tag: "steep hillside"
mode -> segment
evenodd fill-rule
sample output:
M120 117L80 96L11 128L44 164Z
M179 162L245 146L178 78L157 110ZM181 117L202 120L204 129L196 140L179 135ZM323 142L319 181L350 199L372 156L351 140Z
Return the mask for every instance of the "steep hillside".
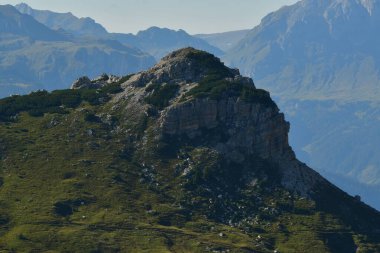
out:
M344 103L337 101L306 101L291 100L289 101L280 101L279 105L287 114L287 118L292 124L292 130L290 133L290 138L292 146L301 160L312 166L316 169L323 175L343 189L353 195L360 195L365 202L380 210L380 203L379 199L380 189L380 158L378 154L380 151L378 145L380 138L378 131L380 124L380 105L377 103L359 102L351 103Z
M34 251L83 252L338 252L380 252L380 214L357 199L347 195L295 158L287 139L289 125L266 91L257 89L250 78L242 77L237 70L227 68L215 57L205 52L187 48L171 53L155 66L147 71L112 81L105 76L91 82L85 78L87 86L75 85L73 90L42 92L0 100L0 205L0 246L2 250L14 252Z

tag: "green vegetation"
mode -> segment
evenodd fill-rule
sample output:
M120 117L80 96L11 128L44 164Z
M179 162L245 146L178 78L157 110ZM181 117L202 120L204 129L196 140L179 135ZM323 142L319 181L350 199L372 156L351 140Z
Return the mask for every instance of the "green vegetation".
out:
M212 55L206 52L192 49L186 53L186 57L194 62L198 65L207 70L209 75L212 75L220 77L218 78L233 77L233 74L232 74L230 69L223 64L219 59Z
M172 201L176 194L169 197L170 191L158 190L173 186L175 179L168 174L172 165L157 163L159 173L155 180L139 158L139 153L133 154L134 144L122 133L113 132L114 127L99 120L93 120L85 115L100 115L110 109L97 105L82 104L79 109L66 114L46 114L42 117L32 117L26 113L20 113L18 121L13 123L0 123L1 140L6 146L6 158L0 160L1 174L4 182L0 189L0 214L2 225L0 232L0 249L9 252L18 252L55 250L57 252L153 252L187 251L203 252L209 249L227 248L236 252L247 248L256 248L252 239L237 229L196 216L192 217ZM130 129L132 135L137 134L140 129L133 130L135 125L142 124L131 118L118 127ZM126 112L114 111L113 116L117 118ZM154 180L164 183L158 189L153 184ZM230 236L223 239L217 234L222 232ZM130 155L120 157L121 149ZM212 227L216 230L210 233ZM172 184L167 182L173 179Z
M68 108L76 108L83 102L87 102L93 105L104 103L109 100L109 94L114 94L122 91L120 84L116 83L117 84L110 84L105 86L100 89L61 90L54 91L50 93L46 91L36 91L28 95L18 96L13 96L0 100L0 121L10 121L17 114L24 111L28 112L31 116L38 117L42 116L45 113L59 113L63 114L68 113Z
M175 84L152 84L146 88L146 92L151 92L151 94L146 97L145 100L147 103L155 106L160 109L162 109L169 105L169 101L175 96L178 91L179 87L179 85Z
M242 84L238 82L229 81L222 79L218 76L213 75L209 75L200 82L199 85L193 88L187 93L186 92L185 98L190 96L196 98L209 97L209 98L218 100L229 97L238 97L247 102L254 103L258 103L263 104L270 107L277 107L276 105L270 97L269 93L265 90L257 89L253 86L248 84Z
M380 240L377 236L351 229L350 224L340 219L338 215L324 211L314 202L299 197L283 190L272 176L277 167L269 161L253 159L244 166L229 162L216 150L207 146L207 138L190 141L167 142L171 150L168 156L157 156L154 134L156 127L155 119L140 113L118 109L112 110L112 104L93 105L81 102L77 110L68 110L67 114L51 113L38 117L33 117L22 111L17 121L9 123L0 123L0 158L0 224L0 250L11 252L49 251L58 252L193 252L221 251L240 252L272 252L276 249L282 252L333 252L337 245L331 244L333 240L353 241L362 248L374 252L379 250ZM211 130L204 136L219 135L219 130ZM148 144L142 144L145 137L149 139Z

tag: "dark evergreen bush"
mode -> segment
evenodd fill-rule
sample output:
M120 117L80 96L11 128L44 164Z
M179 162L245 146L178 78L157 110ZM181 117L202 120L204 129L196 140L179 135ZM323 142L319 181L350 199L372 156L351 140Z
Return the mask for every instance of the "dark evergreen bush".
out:
M44 113L67 113L66 108L76 108L83 102L87 102L94 106L106 102L110 99L110 94L114 94L122 91L122 89L118 83L113 84L110 84L100 89L87 89L73 90L69 89L65 90L57 90L50 93L44 90L33 92L27 95L20 95L8 97L0 100L0 121L11 121L14 116L23 111L28 112L28 114L35 117L39 117L44 115Z

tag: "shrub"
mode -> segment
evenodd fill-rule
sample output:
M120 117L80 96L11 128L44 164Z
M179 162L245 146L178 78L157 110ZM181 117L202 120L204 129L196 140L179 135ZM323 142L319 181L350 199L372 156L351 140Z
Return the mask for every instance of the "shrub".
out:
M122 91L123 90L120 85L119 83L112 83L114 84L109 84L101 88L101 93L106 94L116 94Z
M129 74L131 75L124 76L117 82L115 83L120 86L121 84L129 80L134 74Z
M209 76L216 76L219 78L232 77L232 74L229 68L224 65L219 59L212 55L206 52L202 51L193 51L188 53L187 57L197 63L198 63L200 68L205 69L208 73Z
M110 99L109 94L114 94L122 90L119 83L114 83L97 90L93 89L87 89L73 90L69 89L63 90L57 90L50 93L44 90L33 92L28 95L19 96L19 95L6 98L0 100L0 121L11 121L13 116L17 115L19 113L24 111L28 112L30 116L38 117L42 116L46 113L65 113L69 112L63 108L77 108L84 100L92 105L98 105L107 101Z
M178 91L179 87L179 85L175 84L163 84L161 85L155 84L152 85L147 87L146 90L148 92L153 91L153 93L144 99L149 104L153 105L161 109L169 105L169 101L173 98Z
M94 114L92 113L87 113L85 116L85 121L90 122L101 122L100 118Z
M28 111L28 114L33 117L40 117L44 115L44 110L42 109L32 109Z
M219 79L219 76L212 75L204 78L199 84L199 85L193 88L187 93L185 97L191 96L195 98L208 97L212 99L219 100L223 98L230 97L238 97L247 102L254 103L259 103L264 104L271 107L276 107L276 104L272 100L268 92L264 90L258 89L251 85L228 81L224 79Z
M62 201L54 204L54 210L55 214L59 215L60 216L68 216L72 214L73 214L73 208L70 202L71 201Z
M90 89L83 89L81 92L81 96L82 100L86 101L92 105L97 105L101 103L100 98L101 98L105 95L100 93L96 90Z

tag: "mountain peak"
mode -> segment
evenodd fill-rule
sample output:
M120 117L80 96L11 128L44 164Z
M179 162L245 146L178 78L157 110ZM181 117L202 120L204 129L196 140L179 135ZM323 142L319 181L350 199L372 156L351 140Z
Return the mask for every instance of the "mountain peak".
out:
M15 5L15 8L19 10L21 12L27 14L31 12L33 10L28 4L24 3L22 3Z
M379 0L303 0L291 6L287 6L263 18L261 24L250 31L245 38L241 41L224 56L224 60L230 65L239 68L246 75L255 77L256 81L260 81L261 85L271 90L276 96L299 97L303 99L307 96L315 98L330 99L334 96L358 100L363 94L363 90L370 89L370 93L365 92L366 99L377 100L379 78L376 60L372 64L372 59L377 59L379 54L378 46L379 38L377 34L380 17ZM340 69L335 74L332 69ZM309 66L321 66L316 69ZM358 90L353 92L352 88ZM367 69L364 74L363 69Z
M236 69L231 69L225 66L223 62L217 57L205 51L199 50L191 47L187 47L175 51L162 58L162 60L158 63L156 67L161 68L169 65L172 69L179 65L183 65L188 70L193 72L198 73L199 77L210 74L217 75L224 78L227 77L234 77L235 75L239 75L239 71Z
M137 34L137 36L143 36L147 34L163 32L166 33L177 33L178 31L170 29L165 27L151 26L145 30L139 31Z
M0 5L0 34L7 34L20 35L31 38L35 40L50 41L60 41L67 39L62 35L57 32L50 29L37 21L29 15L19 12L14 6L10 5Z
M232 78L239 75L239 70L227 68L220 60L220 59L205 51L195 49L191 47L187 47L173 52L162 58L162 60L148 71L142 72L134 76L129 82L134 84L136 86L146 85L148 83L159 83L168 82L185 83L198 82L207 76L211 75L221 79L226 78Z
M221 63L219 58L218 58L211 54L205 51L196 49L192 47L187 47L172 52L170 53L166 56L162 58L162 61L179 60L191 59L196 60L200 60L205 59L207 58L216 63Z
M53 30L58 30L62 29L73 34L78 35L103 36L107 34L107 32L105 28L90 18L79 18L74 15L70 12L66 13L59 13L48 10L39 10L35 9L24 3L19 4L14 7L20 12L32 16L36 20L41 23Z
M289 124L266 92L237 79L237 71L220 67L222 63L208 53L190 48L185 48L170 54L152 69L127 78L142 81L139 86L128 85L128 81L122 84L124 90L119 89L117 82L95 90L88 89L51 92L36 92L26 96L16 96L0 101L0 108L11 114L20 109L29 113L19 114L6 124L0 124L0 162L6 172L12 171L12 175L0 174L2 199L4 208L0 210L0 220L7 229L2 239L2 248L23 252L35 246L40 251L51 250L73 252L95 245L93 252L164 251L217 252L285 252L289 249L309 253L312 244L314 252L354 252L369 249L378 252L379 240L376 236L380 217L378 213L336 188L294 157L294 153L288 143ZM195 70L208 75L198 83L179 83ZM230 75L235 74L234 79L209 71L207 62ZM45 231L57 231L57 238L47 241ZM104 75L94 81L104 81L109 77ZM120 244L132 240L143 243ZM74 223L78 230L70 232ZM46 162L41 167L41 156ZM42 155L40 147L46 147Z
M375 8L375 7L379 2L376 0L335 0L331 1L319 0L304 0L293 6L298 6L305 10L305 9L310 10L313 12L319 11L326 12L341 12L345 14L350 13L353 11L360 11L364 9L367 12L371 15Z

